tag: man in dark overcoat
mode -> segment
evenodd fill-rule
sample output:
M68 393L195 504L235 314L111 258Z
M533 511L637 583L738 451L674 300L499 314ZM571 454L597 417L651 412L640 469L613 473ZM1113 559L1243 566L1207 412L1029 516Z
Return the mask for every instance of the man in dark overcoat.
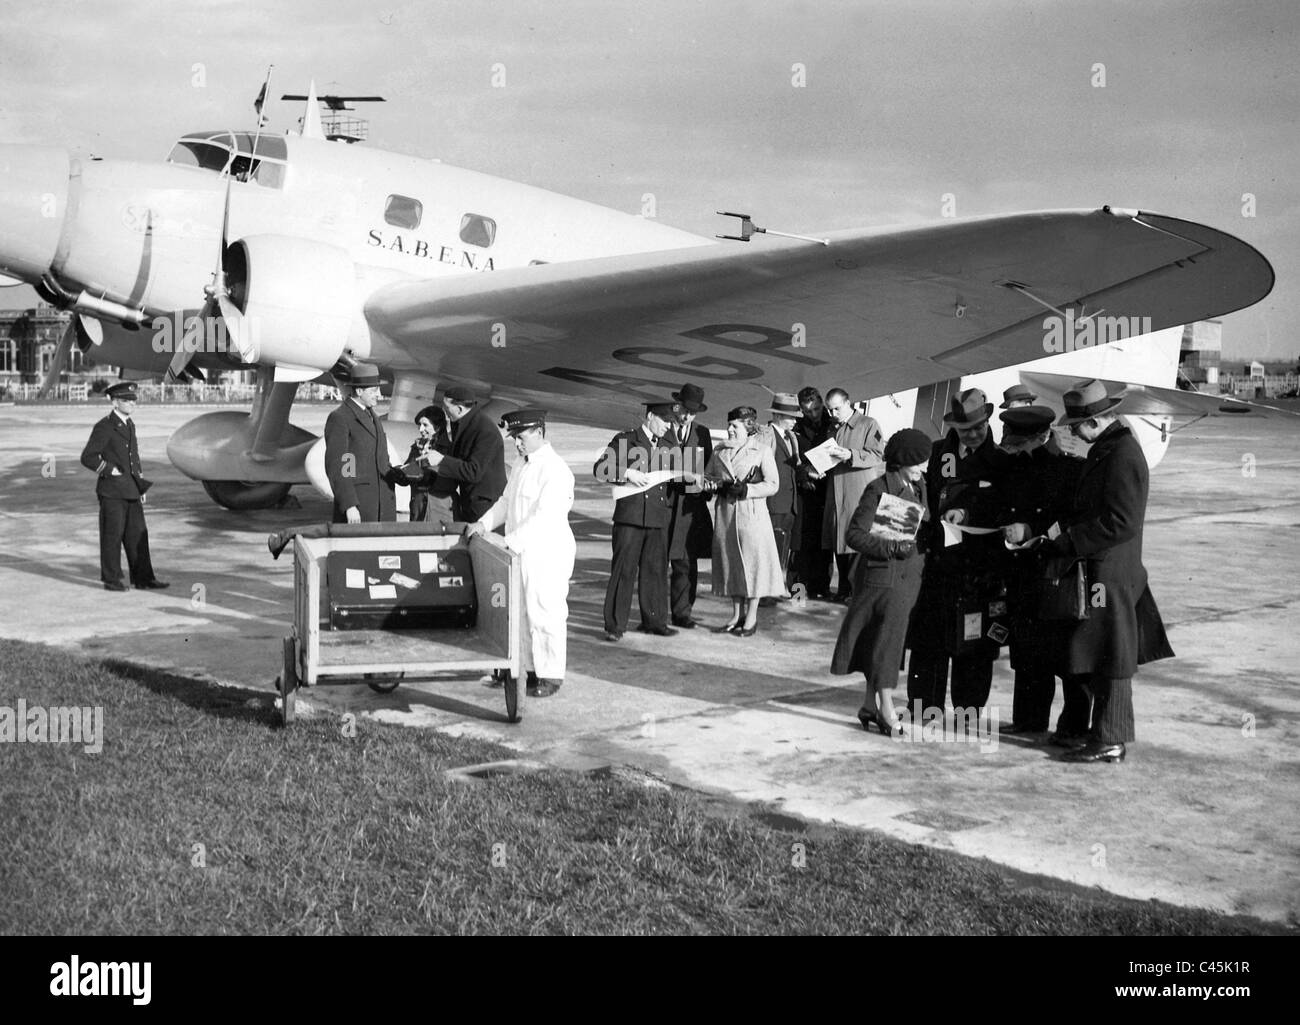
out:
M324 431L325 445L325 468L333 494L333 523L392 522L396 519L394 483L405 483L405 478L392 469L384 427L374 410L381 396L379 371L373 365L357 364L352 370L346 383L339 385L345 393L344 401L327 418Z
M798 486L801 452L795 427L803 415L795 394L774 393L769 411L772 418L769 428L772 447L778 473L778 492L767 498L768 511L777 540L782 569L786 576L787 587L790 583L791 553L798 551L800 540L801 493ZM760 605L775 605L777 598L766 597L760 600Z
M597 481L615 486L611 571L604 604L605 640L618 641L626 631L634 586L638 592L641 620L639 631L664 636L678 633L668 625L668 532L673 512L673 496L668 481L652 483L651 474L666 468L663 464L669 461L659 441L667 430L681 423L684 410L679 402L647 402L643 420L637 428L616 434L593 465L593 473Z
M993 408L980 389L967 389L952 399L950 413L942 420L949 430L934 446L926 473L926 490L931 519L924 527L927 551L921 593L916 603L908 638L911 651L907 684L909 706L920 702L923 709L944 709L947 695L949 661L952 666L951 696L954 709L982 709L991 691L992 668L1000 646L985 636L953 655L955 626L961 607L995 589L1003 545L1001 534L963 535L961 542L945 548L942 521L980 527L998 527L992 484L1007 457L994 443L988 424Z
M99 526L101 579L105 590L121 592L129 589L121 580L121 551L125 548L131 585L143 589L162 589L170 585L154 576L143 508L151 482L143 478L135 426L132 416L138 396L134 382L120 382L108 388L106 394L112 402L113 410L95 425L80 458L81 464L97 474L96 491L99 503Z
M1109 395L1101 381L1082 381L1064 395L1065 413L1059 421L1090 446L1069 517L1048 528L1051 550L1063 556L1082 556L1086 561L1089 617L1077 625L1070 639L1070 670L1089 674L1088 689L1093 700L1091 736L1086 746L1066 753L1064 759L1081 762L1119 762L1125 757L1127 743L1135 739L1131 681L1138 664L1173 656L1142 562L1142 539L1149 484L1147 463L1140 445L1116 413L1124 395Z
M808 599L829 599L833 549L822 544L822 526L830 479L817 471L804 457L804 453L820 446L834 435L837 424L826 410L823 398L816 388L809 386L801 389L797 394L802 417L797 420L795 429L801 456L797 477L801 505L800 534L795 563L795 580L804 586Z
M695 482L684 480L670 485L673 502L673 514L669 529L670 604L672 624L692 630L697 624L692 615L698 584L698 559L712 556L713 528L706 493ZM666 431L659 443L673 451L682 468L690 473L702 474L712 455L712 441L709 430L696 422L697 415L707 410L702 389L689 383L671 395L684 409L682 422Z
M437 472L437 476L456 483L457 489L453 504L453 513L458 522L476 522L504 493L507 481L504 452L504 442L496 422L478 407L477 395L467 386L454 385L445 391L443 405L451 425L452 442L449 454L430 453L422 462Z

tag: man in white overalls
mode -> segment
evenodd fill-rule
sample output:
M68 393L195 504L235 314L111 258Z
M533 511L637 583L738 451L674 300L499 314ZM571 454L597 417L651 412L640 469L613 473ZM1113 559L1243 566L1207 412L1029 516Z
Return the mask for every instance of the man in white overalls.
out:
M522 661L527 673L527 695L544 698L558 691L563 681L566 659L567 597L577 546L567 517L574 502L574 475L546 439L545 410L530 408L506 413L500 423L514 441L519 458L513 466L504 494L477 521L466 526L465 537L493 530L504 523L506 545L520 555L525 627L530 643Z

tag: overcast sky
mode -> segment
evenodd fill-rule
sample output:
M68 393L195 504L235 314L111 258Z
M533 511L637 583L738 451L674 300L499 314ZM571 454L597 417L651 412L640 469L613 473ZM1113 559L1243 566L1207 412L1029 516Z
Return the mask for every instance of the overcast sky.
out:
M1266 301L1224 319L1224 351L1290 359L1300 355L1296 318L1286 315L1300 297L1300 59L1300 4L1287 0L1235 5L1219 2L924 2L690 2L686 0L379 3L376 14L357 0L279 0L274 5L231 0L99 0L95 3L0 1L0 141L56 145L109 157L162 160L176 137L194 129L253 127L252 103L269 64L276 65L271 94L304 91L313 76L320 91L384 95L388 103L371 108L371 144L496 174L636 213L652 192L660 221L708 235L724 229L715 209L745 209L762 225L798 233L937 219L944 193L954 194L958 217L1046 208L1130 206L1207 223L1249 241L1271 260L1279 281ZM276 131L296 123L301 104L277 103L268 108ZM30 289L0 291L0 307L31 304ZM1242 216L1244 193L1254 196L1255 217Z

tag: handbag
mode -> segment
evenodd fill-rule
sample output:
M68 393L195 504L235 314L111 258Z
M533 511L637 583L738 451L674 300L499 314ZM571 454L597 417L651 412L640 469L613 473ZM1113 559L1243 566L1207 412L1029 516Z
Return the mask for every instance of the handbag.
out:
M1081 558L1073 559L1058 557L1045 559L1039 583L1037 607L1034 611L1035 618L1056 621L1081 621L1088 618L1086 561Z

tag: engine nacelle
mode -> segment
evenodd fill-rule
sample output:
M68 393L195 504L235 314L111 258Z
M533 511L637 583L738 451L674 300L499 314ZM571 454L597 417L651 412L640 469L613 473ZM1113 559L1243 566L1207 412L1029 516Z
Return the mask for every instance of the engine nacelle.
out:
M327 370L336 363L348 341L354 317L361 314L355 298L355 264L343 249L327 244L279 235L254 235L235 241L226 251L225 268L231 300L244 316L243 335L252 361L280 366Z

